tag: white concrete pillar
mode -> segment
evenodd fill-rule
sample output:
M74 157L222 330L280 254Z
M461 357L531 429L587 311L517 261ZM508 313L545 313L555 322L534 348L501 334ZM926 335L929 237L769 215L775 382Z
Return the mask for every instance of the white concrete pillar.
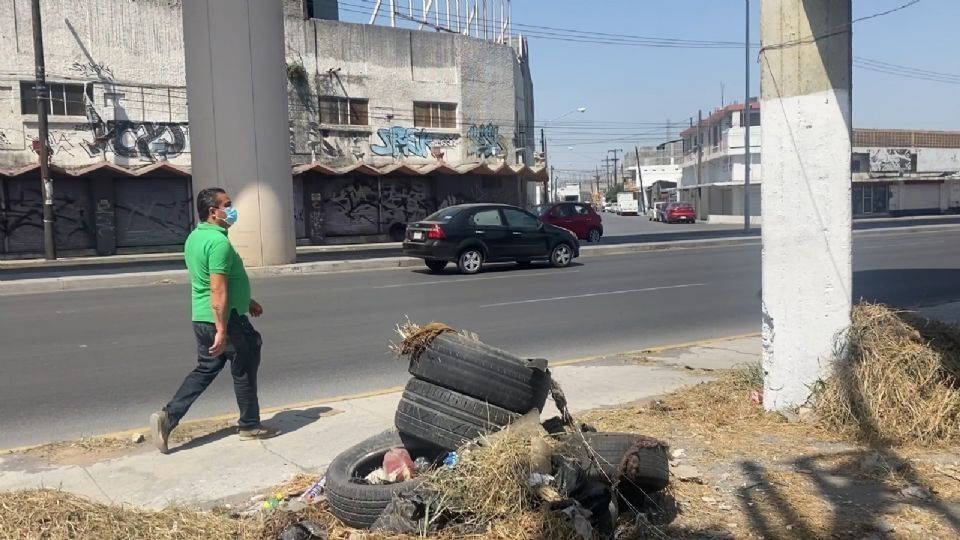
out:
M286 85L285 49L282 2L254 0L186 0L183 4L183 19L188 101L191 134L193 185L195 192L206 187L218 186L227 190L238 209L239 221L230 231L231 241L249 267L289 263L295 259L295 236Z
M763 279L763 363L765 374L764 404L772 411L806 403L815 382L829 373L838 338L849 325L852 293L851 210L851 0L763 0L761 6L762 49L759 55L763 124L762 153L763 175L762 206Z

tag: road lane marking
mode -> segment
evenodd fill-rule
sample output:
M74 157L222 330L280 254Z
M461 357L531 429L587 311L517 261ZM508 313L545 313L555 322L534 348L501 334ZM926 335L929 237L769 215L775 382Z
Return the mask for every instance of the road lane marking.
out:
M911 247L921 245L942 245L947 243L947 239L940 240L921 240L909 242L891 242L874 245L868 245L854 246L854 250L861 249L859 250L880 249L887 249L895 247Z
M490 276L469 278L465 278L409 283L385 285L372 287L374 289L385 289L432 285L452 283L469 282L490 280L505 279L516 277L532 277L552 275L556 275L559 273L555 271L551 272L525 273L513 273L509 275ZM562 274L579 273L581 270L567 270Z
M611 295L616 295L647 292L676 289L697 287L707 285L704 283L694 283L678 285L614 291L565 296L525 300L484 305L479 306L482 308L487 308L538 303L544 302L588 298Z

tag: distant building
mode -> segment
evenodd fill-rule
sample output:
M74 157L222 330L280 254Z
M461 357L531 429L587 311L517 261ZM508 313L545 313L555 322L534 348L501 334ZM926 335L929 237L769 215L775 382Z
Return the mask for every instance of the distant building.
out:
M443 206L465 202L535 203L547 174L534 164L533 89L527 42L508 35L473 37L457 32L423 31L340 21L337 0L275 0L283 2L287 64L276 71L287 86L296 234L301 244L399 239L407 222L420 219ZM168 0L44 0L42 4L47 73L51 93L49 144L56 195L58 245L62 254L106 254L179 249L194 223L193 193L205 185L194 185L191 169L191 136L186 99L181 2ZM28 256L42 252L41 194L36 150L39 146L29 3L1 0L0 5L0 191L0 257Z
M865 129L855 128L853 132L852 175L852 210L855 217L914 215L960 212L960 132L909 130ZM733 104L715 110L698 125L692 126L681 133L683 144L682 177L678 190L680 200L692 202L697 209L698 217L716 223L739 223L743 221L744 181L744 104ZM762 141L760 104L754 100L750 105L751 153L751 174L750 203L751 215L760 216L762 211L760 194L763 180L760 150Z
M960 212L960 132L874 129L855 129L853 134L852 187L853 212L855 216L912 215L951 213Z
M676 188L682 177L682 140L678 140L661 143L656 147L648 147L625 153L624 164L629 180L624 186L630 191L642 189L644 196L642 208L647 210L653 202L663 202L675 198ZM640 164L637 168L637 153L639 153Z

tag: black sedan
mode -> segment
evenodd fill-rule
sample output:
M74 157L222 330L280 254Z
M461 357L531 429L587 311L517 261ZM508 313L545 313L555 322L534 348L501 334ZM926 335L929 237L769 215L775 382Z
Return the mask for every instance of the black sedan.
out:
M516 207L498 204L470 204L444 208L422 221L408 225L402 250L406 256L424 259L427 266L432 272L440 272L452 261L463 274L474 274L480 271L486 262L516 262L524 266L538 260L549 261L554 267L567 267L579 254L579 242L575 235L566 229L544 223L535 215Z

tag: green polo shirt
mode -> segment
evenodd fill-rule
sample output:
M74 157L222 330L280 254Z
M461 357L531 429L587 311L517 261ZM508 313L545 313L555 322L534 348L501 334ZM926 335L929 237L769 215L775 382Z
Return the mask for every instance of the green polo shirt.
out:
M192 307L192 321L215 323L213 311L210 304L210 274L225 274L228 279L228 319L230 311L235 310L241 315L248 313L251 296L251 288L242 260L229 241L227 230L217 225L202 222L187 238L184 248L184 256L191 283Z

